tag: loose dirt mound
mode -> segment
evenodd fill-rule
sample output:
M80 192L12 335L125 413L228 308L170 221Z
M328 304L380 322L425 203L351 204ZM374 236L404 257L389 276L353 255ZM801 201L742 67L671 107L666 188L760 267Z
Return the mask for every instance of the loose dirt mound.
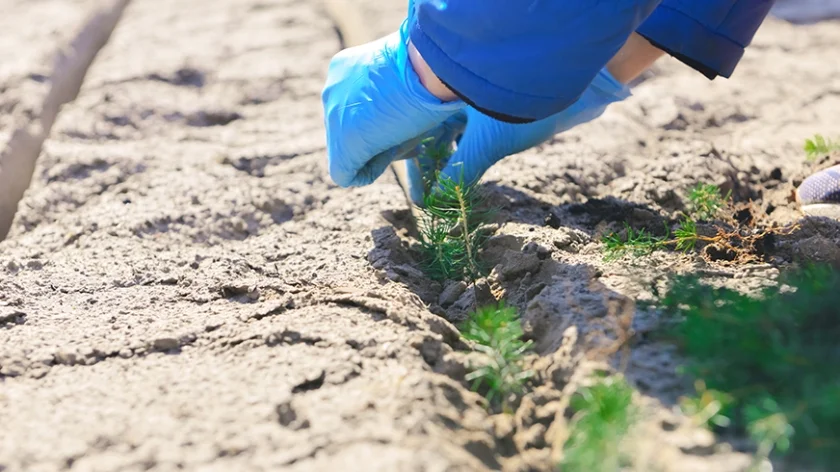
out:
M840 40L838 23L797 27L769 20L732 80L709 82L676 63L665 61L634 91L635 97L609 110L602 119L558 137L552 143L504 161L486 175L493 200L501 209L486 258L498 268L491 283L519 308L542 357L531 360L540 377L514 416L490 415L465 383L463 354L454 325L469 307L471 292L440 297L444 288L423 278L409 244L403 194L389 175L369 188L337 189L326 174L324 136L319 95L327 62L341 45L332 25L313 0L135 1L93 68L78 100L65 110L45 151L10 238L0 248L0 470L362 470L367 471L550 470L550 432L562 427L561 393L580 360L574 339L583 340L614 310L635 310L634 330L643 333L656 320L632 301L650 299L647 287L665 271L713 273L727 284L748 290L773 281L778 266L817 258L840 262L840 225L823 221L806 222L801 233L779 241L764 265L713 267L694 257L661 252L633 263L604 263L598 236L629 222L653 227L685 206L686 189L699 181L717 184L743 201L753 199L768 219L785 224L800 218L789 197L796 183L829 160L806 165L800 149L803 139L817 132L833 135L840 116L840 64L826 57ZM674 400L686 387L674 373L673 348L639 338L632 347L627 371L651 414L640 435L639 460L661 470L739 470L749 459L669 412ZM40 92L56 31L70 31L90 1L7 2L0 54L0 74L0 132L7 133ZM403 0L361 4L377 35L396 29L404 10Z

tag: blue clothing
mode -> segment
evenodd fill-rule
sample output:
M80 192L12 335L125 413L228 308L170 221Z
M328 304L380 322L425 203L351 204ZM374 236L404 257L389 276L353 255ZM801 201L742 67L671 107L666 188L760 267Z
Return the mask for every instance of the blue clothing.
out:
M664 0L638 29L638 33L665 51L703 73L711 79L717 76L730 77L758 29L772 8L775 0Z
M654 44L711 78L718 75L729 77L773 4L772 0L469 0L415 0L414 15L410 15L410 39L434 72L463 100L481 111L504 121L526 122L544 119L569 107L583 94L589 84L626 41L632 32L637 31Z

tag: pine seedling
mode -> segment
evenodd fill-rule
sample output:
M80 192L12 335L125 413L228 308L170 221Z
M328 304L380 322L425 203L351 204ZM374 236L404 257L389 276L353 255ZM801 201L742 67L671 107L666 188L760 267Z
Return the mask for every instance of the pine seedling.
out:
M623 461L622 452L623 440L634 423L637 413L632 404L633 390L624 379L617 377L607 377L598 381L595 385L579 389L572 398L571 406L575 413L570 424L570 435L564 446L563 460L560 469L565 472L615 472L621 470Z
M426 143L422 160L426 191L422 210L423 218L419 225L424 268L430 277L437 280L455 279L475 279L481 276L483 271L478 261L478 254L485 239L479 229L486 219L486 214L478 209L484 201L477 184L463 185L463 178L457 181L440 175L440 169L446 161L450 153L449 148Z
M724 392L712 389L708 389L702 379L695 380L695 387L696 395L692 396L681 397L679 403L680 409L683 413L691 418L694 424L708 428L715 427L725 428L731 424L729 409L734 400L732 396Z
M722 196L718 186L710 184L699 183L689 191L688 197L690 204L689 212L692 217L698 220L705 221L714 219L726 205L731 196L731 190L726 196Z
M451 235L454 229L451 223L425 214L421 223L421 235L420 248L423 255L423 263L425 271L432 279L441 281L461 278L465 271L464 265L466 256L460 241L451 239Z
M757 458L763 460L772 453L792 452L816 466L836 464L840 459L840 380L837 374L840 357L837 341L840 336L840 326L837 322L837 307L840 302L840 271L827 266L813 266L782 276L780 285L765 289L759 296L753 297L732 290L714 288L704 284L696 277L677 277L662 302L666 324L665 334L679 346L686 357L685 374L702 381L703 390L698 388L698 398L682 401L684 406L708 406L714 398L727 400L716 411L709 409L704 413L720 427L731 421L730 431L748 433L757 446ZM703 399L707 388L714 396Z
M685 217L675 232L674 244L677 250L685 252L693 251L696 247L699 238L697 232L696 222L690 218Z
M440 177L440 173L445 166L452 153L451 144L445 141L437 142L435 137L430 137L425 139L421 142L420 155L415 161L422 172L424 189L424 195L428 195Z
M631 254L638 257L648 255L663 245L665 238L656 237L643 229L635 230L625 223L625 236L613 233L604 237L603 241L605 245L605 260L609 261L617 259L627 254Z
M834 141L826 138L820 134L816 134L812 139L806 139L803 149L805 151L807 160L812 161L822 156L835 152L840 152L840 141Z
M648 255L658 249L673 247L679 251L688 252L694 250L698 241L714 242L715 238L702 237L698 235L696 223L693 219L685 217L674 233L674 238L670 237L670 231L663 237L657 237L643 229L635 230L627 225L624 236L616 233L612 233L603 239L605 246L605 261L614 260L628 254L638 257Z
M496 348L496 343L507 343L511 340L519 340L524 334L515 308L505 306L503 302L496 306L492 306L480 308L470 315L468 319L461 327L462 336L466 339L480 345Z
M507 411L512 400L522 393L526 382L534 373L524 368L524 356L531 346L531 342L522 341L523 330L516 310L501 303L497 306L482 307L470 315L468 319L461 327L463 337L474 343L475 349L485 355L481 363L470 366L471 371L466 378L472 385L473 390L483 392L490 405L500 406Z

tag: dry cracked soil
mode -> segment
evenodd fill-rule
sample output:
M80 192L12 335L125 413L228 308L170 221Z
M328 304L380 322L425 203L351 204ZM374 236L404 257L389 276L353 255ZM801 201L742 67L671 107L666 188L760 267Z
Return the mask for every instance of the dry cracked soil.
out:
M640 334L656 324L656 314L633 303L652 299L650 288L665 273L700 272L746 292L773 282L781 267L809 260L840 262L840 224L807 218L795 234L778 239L758 263L729 265L661 250L646 258L605 262L599 236L626 223L654 228L686 207L686 190L697 182L718 184L741 202L752 200L765 220L785 225L802 219L790 197L795 186L814 170L840 161L837 155L806 163L800 145L814 133L836 134L840 115L840 62L827 58L840 42L840 22L801 26L768 19L732 80L709 81L672 60L664 60L634 86L634 95L599 119L497 165L486 176L486 188L499 211L485 257L493 267L492 283L519 311L537 352L529 359L538 376L513 415L491 414L465 381L465 355L455 327L475 300L475 290L430 283L420 271L412 247L404 196L391 174L365 188L339 189L327 176L320 93L328 60L340 49L339 36L318 2L310 0L150 0L134 2L89 74L78 100L65 108L44 151L10 237L0 244L0 471L343 470L347 471L551 471L551 433L563 430L563 389L584 364L584 341L618 309ZM636 468L651 471L739 471L750 461L739 445L719 442L675 412L674 401L687 387L674 371L680 360L672 347L636 335L624 367L648 415L635 436ZM5 0L0 26L0 134L4 141L20 118L28 115L45 91L53 47L75 29L92 0ZM354 1L376 37L396 29L405 11L404 1Z

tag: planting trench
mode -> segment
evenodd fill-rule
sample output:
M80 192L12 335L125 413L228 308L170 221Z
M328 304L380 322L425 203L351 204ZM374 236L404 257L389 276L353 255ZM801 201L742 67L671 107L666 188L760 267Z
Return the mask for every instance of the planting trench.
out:
M806 164L800 143L816 132L834 136L840 113L840 64L825 60L824 50L840 41L837 22L798 27L769 20L732 80L709 82L672 61L663 61L634 90L635 97L610 109L601 119L559 136L549 144L504 161L486 175L491 202L500 208L484 260L495 269L489 286L518 308L537 353L527 361L539 374L513 416L491 415L465 382L465 355L454 326L470 309L472 289L449 288L423 277L410 243L408 215L401 190L390 173L369 188L341 189L328 180L319 94L329 58L342 46L331 22L316 1L156 1L134 2L92 69L78 99L64 110L44 151L10 236L0 247L0 470L497 470L551 470L551 446L564 427L562 390L577 371L585 341L611 331L611 319L634 320L626 371L649 414L633 443L641 469L738 471L750 460L737 443L720 443L673 412L674 400L689 388L673 371L680 361L671 346L651 341L644 334L656 328L656 314L632 303L652 299L649 287L667 272L700 272L746 292L774 281L780 267L808 260L840 261L840 224L805 220L799 233L775 241L759 264L732 266L704 262L698 257L662 252L641 259L604 262L599 237L627 223L655 230L686 206L686 189L698 182L716 183L742 201L752 199L767 219L784 225L801 218L788 196L800 180L838 156ZM0 45L0 71L0 133L5 138L17 117L26 115L41 92L54 37L72 29L92 1L48 0L36 7L25 1L11 1L3 20L9 41ZM396 29L406 6L395 1L357 3L375 36Z

